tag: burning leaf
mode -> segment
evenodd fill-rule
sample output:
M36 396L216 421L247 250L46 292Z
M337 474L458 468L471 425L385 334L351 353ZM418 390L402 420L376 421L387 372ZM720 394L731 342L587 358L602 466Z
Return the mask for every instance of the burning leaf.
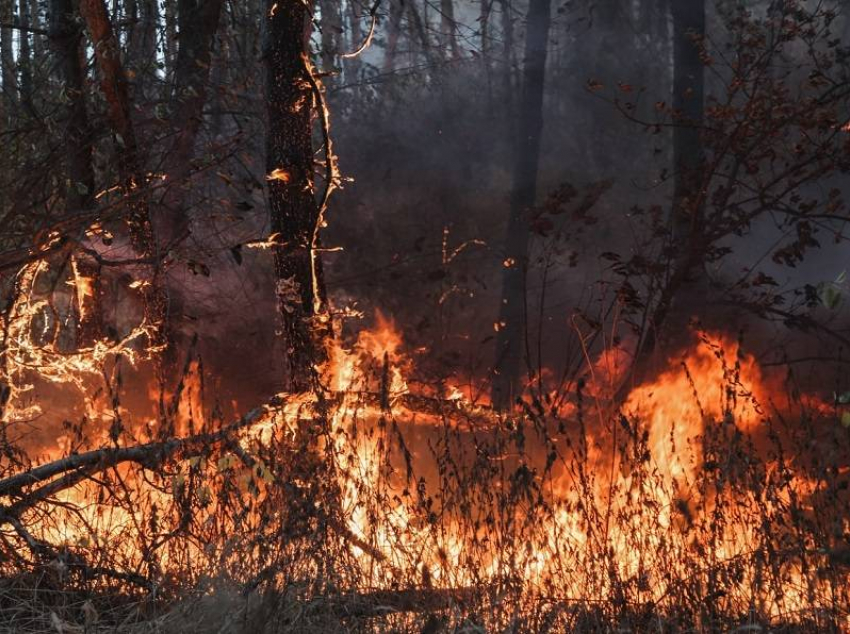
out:
M281 168L276 168L270 173L266 177L266 181L280 181L286 183L290 181L290 174L286 171Z

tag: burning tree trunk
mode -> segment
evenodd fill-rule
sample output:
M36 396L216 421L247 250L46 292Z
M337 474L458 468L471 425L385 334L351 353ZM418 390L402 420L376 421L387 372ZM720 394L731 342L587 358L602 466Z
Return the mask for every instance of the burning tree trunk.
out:
M525 214L535 201L541 136L543 121L542 110L548 36L551 18L549 0L532 0L529 6L519 127L509 221L505 253L502 295L496 344L496 359L492 390L492 404L498 408L505 408L512 398L518 395L526 327L525 301L528 246L528 230Z
M265 8L267 41L265 45L267 116L267 179L272 231L277 239L274 253L279 313L283 323L290 377L289 386L292 391L300 392L319 388L317 368L327 357L326 343L332 332L318 248L318 233L323 223L323 212L329 188L321 202L317 202L314 187L312 125L314 100L321 95L310 62L308 44L311 28L311 11L304 3L267 0ZM331 171L333 158L325 135L326 155Z

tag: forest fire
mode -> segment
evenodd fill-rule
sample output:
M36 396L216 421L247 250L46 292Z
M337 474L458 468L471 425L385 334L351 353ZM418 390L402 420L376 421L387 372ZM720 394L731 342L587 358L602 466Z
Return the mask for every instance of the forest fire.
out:
M0 631L21 634L260 634L334 632L448 633L850 631L850 316L846 253L850 160L850 4L833 0L571 0L250 0L0 0L0 618Z
M26 391L43 382L73 387L85 404L88 429L54 431L56 446L40 446L41 458L26 465L30 476L16 488L1 482L7 521L20 528L17 536L54 549L51 565L70 575L77 557L95 556L118 580L220 573L236 564L231 536L249 528L258 535L289 529L275 511L286 478L286 504L296 504L299 488L309 486L268 449L298 446L310 419L328 417L320 437L301 447L326 464L333 489L310 512L322 512L338 547L354 558L343 574L365 591L396 589L424 579L427 591L518 592L522 601L593 601L593 596L621 596L629 604L662 606L682 585L706 588L732 611L756 610L764 619L787 619L814 606L832 604L846 591L850 571L830 565L837 538L850 529L835 503L846 496L798 467L798 456L781 454L780 432L770 422L781 384L763 376L758 364L732 338L705 334L696 345L670 360L667 370L633 389L619 410L599 397L584 412L578 405L563 416L540 414L525 420L470 404L458 396L442 403L408 387L404 373L416 373L393 322L379 315L375 330L361 330L350 349L337 343L320 375L327 391L299 396L281 394L272 405L248 416L223 436L205 408L202 369L197 361L188 364L176 394L170 395L171 439L120 461L111 459L125 448L160 436L155 422L133 416L93 383L114 371L117 356L131 354L132 339L116 345L103 341L70 357L57 352L43 335L50 326L45 304L32 298L38 267L21 280L31 285L30 299L11 314L24 322L8 329L17 334L16 355L6 357L11 387L4 424L11 430L27 415ZM229 573L249 581L263 573L265 559L260 543L238 552L238 568ZM40 469L100 452L101 458L40 475ZM830 417L828 407L809 401L813 416ZM122 420L137 420L137 429L117 430Z

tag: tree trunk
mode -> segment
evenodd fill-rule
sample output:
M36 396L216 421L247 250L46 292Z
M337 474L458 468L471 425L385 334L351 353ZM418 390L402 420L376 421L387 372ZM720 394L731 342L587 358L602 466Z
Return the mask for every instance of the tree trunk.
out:
M134 127L131 119L127 79L122 64L119 44L115 35L103 0L80 0L80 13L85 21L93 44L100 77L101 89L106 99L108 115L114 138L119 169L127 193L128 219L134 250L145 258L155 255L146 197L144 196L145 180L140 161Z
M34 59L38 61L43 60L45 49L45 45L44 36L38 32L43 30L39 0L30 0L30 22L31 26L34 30L33 39L33 43ZM34 68L41 68L41 64L36 64Z
M154 96L150 94L151 86L155 83L157 72L157 25L159 17L158 0L135 0L127 5L127 9L130 14L131 25L128 38L128 57L136 76L133 82L134 88L134 97L137 102L142 102Z
M699 235L703 223L704 207L704 193L702 189L702 170L704 158L701 136L704 114L704 65L702 59L703 42L705 35L705 11L704 0L690 0L686 2L671 2L674 30L674 71L673 106L676 125L673 138L675 172L674 195L671 223L673 243L676 247L678 264L682 265L696 246L694 242Z
M68 211L75 213L89 208L93 199L95 184L92 160L91 130L89 124L84 93L85 71L81 64L82 42L83 34L82 27L76 19L73 0L50 0L50 44L55 60L55 68L59 79L63 85L66 105L64 129L65 133L64 139L67 177L66 206Z
M670 267L671 273L659 295L647 328L638 344L630 373L619 389L617 398L625 398L629 386L642 379L648 368L648 359L658 342L670 333L676 334L686 331L688 315L707 301L707 291L703 263L704 245L699 242L704 222L705 196L703 176L704 152L701 137L704 115L704 65L702 57L705 32L705 0L690 0L686 2L669 1L673 24L673 105L675 126L673 136L674 191L669 223L673 256Z
M319 0L319 6L321 17L321 56L323 72L331 72L336 70L342 33L342 9L340 0Z
M453 0L441 0L440 6L441 20L441 53L444 57L448 53L452 59L456 59L460 57L460 52L456 32L456 22L454 12L454 4Z
M18 18L21 28L18 32L19 43L18 56L18 66L20 70L20 95L22 103L28 108L31 113L33 112L32 60L30 42L31 34L29 31L30 23L30 9L28 0L20 0L19 5L19 13Z
M401 32L401 24L404 11L404 6L401 0L389 0L389 24L387 28L387 42L385 50L383 67L385 72L392 70L396 67L395 57L399 39Z
M347 47L347 52L354 52L361 46L364 37L362 21L363 17L363 8L359 0L349 0L349 31L350 35ZM359 82L361 64L360 55L345 59L345 78L347 85L353 82ZM355 86L355 95L359 95L358 91L359 87Z
M67 183L65 195L66 213L75 214L88 209L92 206L95 187L95 180L92 162L92 133L89 123L84 94L85 70L82 65L82 51L83 29L76 17L73 0L50 0L49 43L55 59L54 67L63 86L66 103L64 119L64 137ZM73 264L75 278L85 278L89 283L78 282L75 288L77 295L77 347L88 347L102 336L102 313L100 301L100 271L98 266L84 257L77 257Z
M543 116L543 99L548 37L551 19L550 0L531 0L528 13L519 126L505 255L502 294L496 344L496 358L491 397L494 407L505 408L521 393L520 381L527 321L525 308L526 280L529 238L525 212L535 203Z
M127 81L121 61L120 49L110 21L104 0L80 0L80 12L85 22L93 45L100 78L100 86L106 100L108 117L112 129L119 173L124 189L127 222L132 247L138 255L149 263L151 274L150 282L142 286L145 319L153 329L151 345L165 347L165 355L172 351L167 324L167 298L161 277L161 267L151 224L146 177L143 169L131 116ZM160 380L164 382L164 376L160 373Z
M178 27L177 23L178 15L177 0L164 0L163 4L164 16L164 48L165 56L166 86L172 80L177 56L178 39Z
M214 37L219 24L223 0L179 0L179 48L175 65L173 99L171 122L174 133L172 147L165 153L164 170L168 186L153 219L159 249L164 252L184 238L189 233L189 217L185 199L188 188L187 178L191 172L195 145L203 119L203 110L206 100Z
M13 29L9 26L1 26L0 31L0 64L2 68L3 94L6 111L11 115L14 111L14 106L17 101L17 76L13 52ZM0 0L0 22L4 25L11 25L14 20L13 0Z
M502 89L504 102L507 115L507 127L508 140L512 148L515 147L516 136L515 129L515 108L513 84L514 80L514 69L513 65L514 49L514 29L511 4L511 0L499 0L501 7L502 42L503 46L502 54L503 58Z
M312 122L316 85L309 56L309 40L312 22L309 8L300 2L279 3L274 0L265 0L266 38L263 57L266 67L267 135L267 178L272 232L281 238L274 252L279 312L283 325L289 370L289 388L296 393L319 389L317 366L327 359L326 343L332 334L316 237L322 221L321 208L314 193Z

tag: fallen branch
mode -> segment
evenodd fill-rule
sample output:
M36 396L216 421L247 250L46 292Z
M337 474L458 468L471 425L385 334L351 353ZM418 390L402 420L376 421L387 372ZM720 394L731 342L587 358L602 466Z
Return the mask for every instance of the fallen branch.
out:
M234 433L262 422L283 404L280 397L275 397L267 404L253 410L235 422L216 432L123 448L104 448L69 456L34 468L16 475L0 480L0 496L11 496L19 494L26 488L61 475L62 487L51 482L25 498L36 502L46 496L71 487L85 479L93 473L100 472L126 462L133 462L148 468L154 468L176 453L193 450L228 439ZM12 507L1 508L0 522L6 521L4 518ZM20 501L13 506L17 507L21 505Z

